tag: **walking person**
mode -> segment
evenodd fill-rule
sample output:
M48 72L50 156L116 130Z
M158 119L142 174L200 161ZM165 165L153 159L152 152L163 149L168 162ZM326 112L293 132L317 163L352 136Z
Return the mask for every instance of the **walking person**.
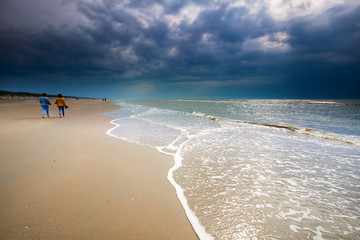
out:
M58 98L56 99L55 104L57 104L59 112L59 116L61 119L61 114L64 118L65 114L65 108L69 107L66 104L65 100L62 95L63 94L58 94Z
M51 105L51 104L47 96L47 93L43 93L43 95L40 99L39 101L41 105L42 111L42 116L43 114L42 118L44 118L45 112L47 113L47 117L49 118L49 105Z

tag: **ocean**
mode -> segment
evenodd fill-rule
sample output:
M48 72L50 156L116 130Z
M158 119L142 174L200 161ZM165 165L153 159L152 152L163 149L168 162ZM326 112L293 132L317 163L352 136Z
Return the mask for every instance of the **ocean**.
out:
M176 189L178 197L186 212L188 218L200 239L222 239L226 240L245 239L360 239L360 101L340 100L120 100L115 102L123 107L108 114L117 117L111 122L116 126L108 131L109 135L142 145L153 147L165 154L174 156L174 167L169 170L168 179Z

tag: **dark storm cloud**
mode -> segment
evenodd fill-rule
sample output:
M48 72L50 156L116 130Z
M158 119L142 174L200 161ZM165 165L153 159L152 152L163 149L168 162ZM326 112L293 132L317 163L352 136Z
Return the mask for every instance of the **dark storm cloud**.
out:
M357 90L360 86L359 78L360 74L360 33L359 29L360 17L360 9L358 8L348 14L343 14L343 8L334 8L323 14L318 16L315 20L310 22L305 19L300 20L291 26L289 32L291 36L290 44L294 49L292 56L295 59L286 67L289 72L289 76L293 81L292 87L307 93L309 95L317 93L319 96L326 97L326 95L331 95L335 96L341 92L337 97L344 97L349 96L356 97L360 97L360 95Z
M105 57L103 49L97 45L92 45L94 42L84 39L82 35L77 32L67 32L65 33L55 29L49 29L37 34L13 32L3 32L0 42L1 50L2 54L0 58L2 70L3 73L15 74L24 71L45 72L60 72L67 71L71 72L92 70L101 68L96 62L96 59L101 59Z
M360 8L358 8L346 15L342 14L344 10L339 7L330 10L318 16L314 20L302 19L298 20L291 25L289 31L292 37L290 43L297 51L298 54L320 54L318 53L333 54L343 55L350 58L347 60L355 60L359 58L360 49L359 45L360 35ZM323 59L327 61L332 59Z
M282 85L285 91L302 88L305 92L307 85L316 88L322 85L341 85L335 78L346 76L345 84L358 87L360 52L360 9L358 5L348 6L344 4L324 5L324 11L309 10L303 5L296 6L294 16L287 14L289 3L279 1L275 7L265 1L259 6L259 1L239 1L243 4L234 5L234 1L224 1L220 3L209 1L128 1L102 0L90 1L50 1L34 0L31 12L22 15L18 18L14 17L28 2L17 0L7 0L2 3L0 31L0 64L1 76L51 76L66 77L77 76L90 81L124 82L136 82L140 85L165 83L170 86L182 86L185 82L198 89L211 88L225 88L248 86L275 88Z

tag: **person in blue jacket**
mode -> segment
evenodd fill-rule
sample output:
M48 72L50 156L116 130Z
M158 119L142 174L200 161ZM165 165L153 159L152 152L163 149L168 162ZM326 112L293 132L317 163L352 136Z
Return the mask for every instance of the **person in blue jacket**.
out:
M47 116L48 118L49 116L49 105L51 105L51 104L48 98L46 93L43 93L43 95L40 99L39 101L41 105L42 110L42 114L43 114L42 118L44 118L45 112L46 110Z

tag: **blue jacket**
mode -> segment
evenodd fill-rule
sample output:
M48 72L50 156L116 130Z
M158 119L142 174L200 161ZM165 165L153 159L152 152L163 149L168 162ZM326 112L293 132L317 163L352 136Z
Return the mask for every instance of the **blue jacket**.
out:
M48 98L44 96L42 96L39 101L41 104L41 106L48 106L50 102Z

